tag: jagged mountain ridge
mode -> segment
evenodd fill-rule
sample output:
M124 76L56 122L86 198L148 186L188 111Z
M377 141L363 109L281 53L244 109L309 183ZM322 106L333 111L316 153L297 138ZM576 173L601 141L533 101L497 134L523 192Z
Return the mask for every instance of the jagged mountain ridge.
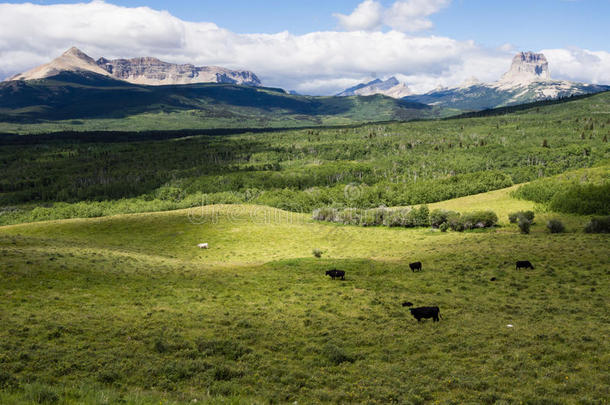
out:
M409 88L405 84L400 82L394 76L386 80L376 79L367 83L362 83L347 89L336 95L341 97L358 95L365 96L380 94L394 98L402 98L411 94L412 94Z
M458 87L437 89L424 94L407 96L403 99L431 105L464 110L479 110L520 104L549 99L561 98L610 90L610 86L596 85L551 79L548 61L542 53L520 52L514 57L510 68L498 81L491 83L484 83L472 78Z
M130 59L121 59L109 60L102 57L96 61L77 48L73 47L59 57L48 63L11 77L7 80L29 80L49 78L63 72L90 72L114 78L135 84L156 85L168 85L202 83L223 83L254 86L260 86L261 82L253 72L247 71L237 71L215 66L207 66L199 67L189 64L175 64L166 62L150 57L142 57Z

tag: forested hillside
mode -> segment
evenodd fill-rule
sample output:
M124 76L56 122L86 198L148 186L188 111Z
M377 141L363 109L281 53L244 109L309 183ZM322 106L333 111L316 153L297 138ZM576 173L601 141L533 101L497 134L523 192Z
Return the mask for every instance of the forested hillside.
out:
M327 205L362 207L392 206L434 202L496 189L581 167L589 167L608 159L610 148L608 142L610 92L592 97L515 112L509 115L421 122L377 124L358 127L296 130L228 135L196 135L190 132L183 138L138 141L79 139L78 135L58 138L46 137L27 145L17 145L6 142L0 149L0 158L5 169L0 184L0 204L5 208L0 220L4 223L33 219L105 215L111 213L147 211L185 207L210 203L255 203L296 211L310 212L316 208Z

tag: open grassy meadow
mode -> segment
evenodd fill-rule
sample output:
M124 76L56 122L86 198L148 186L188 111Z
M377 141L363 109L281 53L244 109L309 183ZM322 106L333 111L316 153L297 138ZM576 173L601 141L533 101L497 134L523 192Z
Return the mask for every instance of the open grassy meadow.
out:
M506 220L509 212L536 208L535 203L510 197L514 187L429 205L457 210L492 209L500 216L500 226L487 230L448 233L429 229L370 228L315 222L310 216L257 205L214 205L186 210L21 224L0 227L0 403L117 404L176 404L181 403L246 404L289 403L440 404L605 404L610 396L609 298L610 240L608 234L586 234L581 231L588 217L538 212L530 234L525 235ZM401 304L439 305L442 320L417 322ZM550 217L561 217L568 232L549 235L544 224ZM332 280L323 273L332 268L346 270L346 281ZM530 260L536 269L515 271L515 260ZM421 259L424 271L412 274L407 263ZM313 248L323 250L322 258L312 257ZM199 242L209 242L210 250L196 248Z
M610 282L610 236L582 231L592 217L610 214L609 92L551 105L535 104L502 115L490 111L471 118L233 134L184 132L168 134L74 133L0 137L0 404L316 404L607 404L610 397ZM312 212L349 212L371 208L390 216L415 206L426 215L424 223L389 226L359 226L313 220ZM459 232L426 227L436 209L458 211L445 215L458 227L472 211L493 211L499 220L496 226ZM418 306L440 306L441 320L417 322L401 304L407 300ZM517 211L534 211L534 223L509 223L508 215ZM566 227L563 233L549 233L546 224L556 218ZM324 272L331 269L345 270L347 280L331 280ZM535 269L515 270L516 260L531 260ZM422 261L423 272L410 272L409 262Z

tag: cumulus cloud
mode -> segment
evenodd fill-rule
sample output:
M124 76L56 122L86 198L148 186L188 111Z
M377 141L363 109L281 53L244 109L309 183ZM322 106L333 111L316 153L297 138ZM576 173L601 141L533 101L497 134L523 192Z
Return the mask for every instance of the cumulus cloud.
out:
M349 15L345 15L337 13L333 15L338 19L341 26L348 30L364 30L368 31L377 29L381 27L383 20L383 8L378 1L370 0L365 0L357 6L357 8Z
M408 0L406 1L396 1L385 14L385 24L396 30L405 31L418 31L432 28L433 24L427 17L439 11L450 3L450 0Z
M398 31L411 32L424 30L432 28L433 24L427 17L439 11L450 3L451 0L408 0L396 1L388 9L384 9L380 2L375 0L365 0L357 6L355 10L349 15L338 14L334 14L338 21L341 27L349 31L361 30L370 31L386 26Z
M494 81L509 68L514 48L485 49L470 41L460 41L440 36L414 36L398 30L383 31L327 31L296 35L286 32L271 34L237 34L208 22L185 22L166 12L145 7L129 8L98 1L88 3L52 5L18 4L0 4L0 78L5 78L49 61L72 46L77 46L92 57L123 58L142 56L154 56L170 62L225 66L229 68L253 70L269 86L293 89L306 94L333 94L372 77L372 72L383 78L398 74L417 92L427 91L438 86L454 86L474 75L484 81ZM610 63L608 53L573 50L546 50L555 77L609 83ZM437 0L421 1L410 0L410 6L435 3L428 8L419 8L417 13L407 10L405 15L421 18L447 2Z
M593 51L577 48L571 48L569 49L550 49L542 50L549 62L552 77L558 77L576 81L587 82L595 84L610 84L610 52L602 51Z

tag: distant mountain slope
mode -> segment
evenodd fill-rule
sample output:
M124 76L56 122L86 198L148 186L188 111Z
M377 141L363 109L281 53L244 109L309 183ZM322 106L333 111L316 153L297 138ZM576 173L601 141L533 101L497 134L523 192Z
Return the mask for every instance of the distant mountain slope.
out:
M304 126L322 124L356 123L370 121L403 120L439 116L440 110L423 104L381 96L359 97L313 97L290 95L280 89L210 83L163 86L137 85L95 73L78 71L67 71L45 79L25 81L19 80L0 83L0 122L27 124L68 120L111 119L117 120L145 115L149 117L155 114L155 123L140 120L141 129L163 129L164 121L176 121L167 129L228 126ZM114 126L121 127L118 121Z
M194 83L223 83L240 84L254 86L260 86L261 82L255 74L249 71L235 71L220 67L212 66L197 67L190 64L181 65L164 62L158 59L149 57L109 60L102 57L96 61L74 46L59 57L48 63L12 77L8 80L30 80L48 78L63 72L91 72L136 84L157 85L189 84Z
M369 95L380 94L394 98L402 98L411 94L410 89L405 84L398 81L394 76L384 81L380 79L376 79L367 83L362 83L347 89L336 95L341 97L359 95Z
M481 110L491 108L514 105L542 100L561 98L610 90L610 86L588 84L557 80L553 80L550 75L548 62L543 54L528 52L521 52L514 57L510 70L502 76L500 80L488 84L479 82L475 79L471 79L459 87L439 89L420 95L413 95L403 98L407 100L432 105L463 110Z

